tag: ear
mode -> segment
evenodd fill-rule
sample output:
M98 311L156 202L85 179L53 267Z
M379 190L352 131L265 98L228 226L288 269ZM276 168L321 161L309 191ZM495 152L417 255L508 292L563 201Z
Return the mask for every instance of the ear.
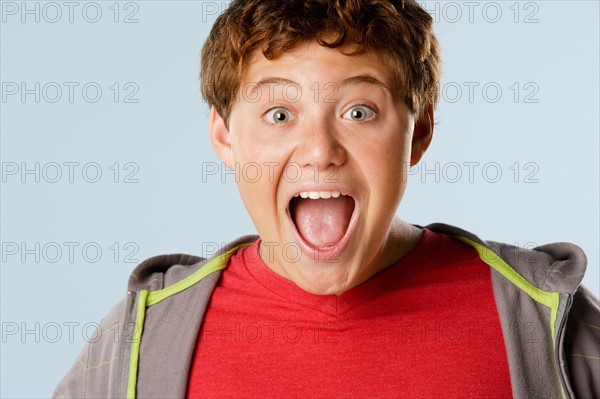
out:
M418 163L429 146L433 136L434 117L433 108L433 104L428 104L420 114L414 126L411 153L411 167Z
M231 169L233 165L233 156L231 142L231 136L224 120L219 114L214 106L212 106L210 111L209 126L208 125L211 145L214 151L221 160Z

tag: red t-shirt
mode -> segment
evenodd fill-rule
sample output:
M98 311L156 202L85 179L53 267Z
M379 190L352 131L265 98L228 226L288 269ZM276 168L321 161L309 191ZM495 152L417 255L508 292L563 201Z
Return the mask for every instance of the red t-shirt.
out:
M368 397L453 398L505 398L512 397L506 352L492 290L489 266L483 263L472 248L447 236L426 229L423 238L407 256L362 284L339 295L314 295L302 290L292 282L271 271L258 256L258 242L237 252L232 258L213 294L202 325L189 376L188 398L293 397L345 398Z

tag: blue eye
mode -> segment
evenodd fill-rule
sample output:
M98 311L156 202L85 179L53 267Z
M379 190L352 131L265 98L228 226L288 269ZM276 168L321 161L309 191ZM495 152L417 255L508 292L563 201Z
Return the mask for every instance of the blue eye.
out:
M359 122L369 120L375 116L375 112L369 107L362 105L355 105L343 114L343 118Z
M273 108L267 111L264 117L268 123L281 124L288 122L294 119L294 117L286 108L276 107L278 108Z

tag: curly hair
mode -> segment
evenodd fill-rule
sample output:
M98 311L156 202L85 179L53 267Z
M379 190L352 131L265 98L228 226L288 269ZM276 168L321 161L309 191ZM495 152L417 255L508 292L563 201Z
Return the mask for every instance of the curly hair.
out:
M330 48L340 48L350 45L357 49L351 53L372 52L380 56L391 68L395 76L395 89L398 95L402 96L410 111L418 116L427 104L436 104L438 100L441 71L441 62L439 44L434 34L432 18L415 0L233 0L228 9L218 17L202 50L200 79L202 95L210 106L214 106L221 117L227 122L235 98L239 90L244 66L255 50L260 49L265 57L270 60L307 42L316 41L321 45Z

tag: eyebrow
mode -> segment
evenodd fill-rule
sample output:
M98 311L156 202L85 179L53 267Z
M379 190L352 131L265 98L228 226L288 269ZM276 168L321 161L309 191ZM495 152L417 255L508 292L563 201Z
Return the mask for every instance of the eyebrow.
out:
M368 74L366 75L359 75L350 77L343 80L339 86L339 89L349 85L359 85L363 84L380 87L392 95L392 92L390 88L378 79ZM255 83L255 82L247 83L253 85L252 89L249 94L254 95L258 90L264 86L277 85L289 85L300 86L300 84L292 80L278 77L268 77L262 79ZM334 82L328 82L323 85L329 84Z
M378 79L370 75L358 75L356 76L350 77L342 81L341 87L348 85L354 85L365 84L369 85L378 86L382 88L392 94L392 92L390 88Z
M300 86L298 83L292 80L284 78L273 77L270 77L259 80L258 82L251 82L247 85L253 85L252 89L249 94L254 95L256 91L264 86L275 85L289 85Z

